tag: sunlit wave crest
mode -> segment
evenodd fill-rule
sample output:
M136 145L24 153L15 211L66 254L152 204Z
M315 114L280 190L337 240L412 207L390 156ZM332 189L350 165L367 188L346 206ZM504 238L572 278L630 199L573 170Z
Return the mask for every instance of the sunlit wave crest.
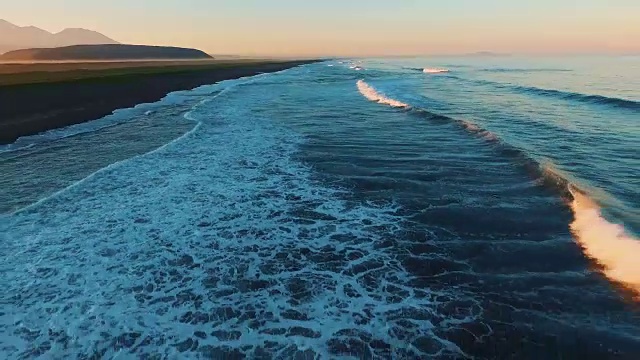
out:
M446 119L457 123L470 133L496 145L511 150L503 152L521 160L523 164L534 172L534 176L540 177L545 185L554 187L562 196L568 199L574 218L570 226L575 239L582 247L584 254L601 265L603 274L609 279L625 286L632 290L640 297L640 262L638 258L640 251L640 240L627 233L622 225L616 224L609 221L602 215L602 209L587 193L577 188L569 178L545 164L541 164L531 158L521 150L503 142L497 135L469 121L452 119L434 114L422 109L413 109L409 105L382 95L374 88L361 79L358 83L358 89L369 100L399 108L412 109L414 113L423 115L431 118Z
M450 72L450 70L442 68L424 68L423 71L424 73L431 74L446 73Z
M640 254L640 240L627 233L623 226L611 223L602 216L601 210L597 203L580 191L570 186L569 190L573 197L571 208L574 214L574 221L571 225L571 229L576 239L584 249L585 254L602 265L604 274L610 279L621 283L631 288L640 296L640 262L638 258Z
M379 103L388 105L392 107L401 108L411 108L408 104L402 102L388 97L380 93L373 87L362 80L358 80L357 85L359 92L366 98L371 101Z

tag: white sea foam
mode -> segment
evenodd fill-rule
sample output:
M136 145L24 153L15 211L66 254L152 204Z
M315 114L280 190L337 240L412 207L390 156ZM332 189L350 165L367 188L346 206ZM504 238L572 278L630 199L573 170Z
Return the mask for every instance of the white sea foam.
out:
M424 73L433 74L444 73L448 73L449 71L448 69L436 68L424 68L423 71Z
M403 108L409 108L409 105L397 100L392 99L380 93L373 87L362 80L357 80L357 87L359 91L363 96L372 101L388 105L392 107Z
M205 96L211 93L212 89L223 88L238 83L257 80L264 76L279 73L280 72L264 73L253 76L249 76L236 79L222 81L216 84L208 85L204 85L191 90L171 92L160 100L154 103L142 103L130 108L115 109L112 114L90 121L72 125L63 128L53 129L39 134L20 137L15 142L8 144L0 145L0 153L6 153L30 148L42 143L46 143L82 134L94 132L122 124L140 116L153 116L159 106L168 106L184 104L194 97Z
M54 198L65 192L106 171L109 171L131 160L160 151L173 144L183 140L195 132L200 127L201 122L192 116L193 112L202 105L212 101L222 95L227 91L240 84L248 84L259 80L264 77L286 71L287 70L271 73L263 73L253 76L242 77L237 79L227 80L211 85L205 85L191 90L174 92L169 94L155 105L162 106L184 102L183 97L198 97L207 96L195 105L182 116L186 119L197 123L191 130L163 145L149 152L113 163L71 184L66 187L27 206L14 211L15 214L31 209L50 199ZM54 130L51 132L60 131L64 132L62 137L67 137L79 134L70 129L66 129ZM95 127L94 121L87 123L92 132L106 127ZM30 144L29 146L6 150L9 151L20 149L24 150L35 146L35 144ZM157 110L153 109L146 112L145 115L152 115ZM136 108L116 110L116 112L127 111ZM153 104L141 104L135 107L148 106ZM85 124L78 124L81 126Z
M161 151L165 148L184 139L194 133L200 126L202 124L191 116L192 113L196 108L204 103L211 101L224 92L222 92L212 98L208 98L203 100L193 107L192 110L184 114L183 117L188 120L196 122L196 125L190 130L182 135L163 145L158 148L144 154L138 155L131 158L119 161L111 164L66 187L27 206L17 210L12 214L15 214L26 211L39 205L68 191L101 174L101 173L109 171L123 164L136 158L155 153L156 152Z
M0 357L17 358L40 346L46 358L80 357L97 353L108 359L127 353L138 358L152 353L171 358L198 358L222 348L244 350L250 358L267 342L272 342L272 358L304 358L309 348L320 358L332 358L328 344L332 341L359 341L364 336L390 345L388 357L400 357L408 351L424 357L438 353L463 356L461 349L437 334L475 319L481 314L476 300L457 293L455 289L433 291L412 287L413 277L404 269L401 261L384 243L401 239L402 220L394 203L374 204L343 198L343 191L317 182L311 169L295 159L303 140L298 134L278 125L268 115L279 92L259 87L236 86L220 93L214 103L204 102L185 116L201 123L194 131L158 150L115 165L38 204L11 216L3 235L0 269L4 280L0 296L6 300L0 319L0 339L10 347L0 348ZM466 308L444 322L436 312L447 301ZM432 340L429 349L415 349L408 340L427 336ZM289 116L309 116L306 109ZM57 339L73 339L60 345ZM375 351L364 344L363 351Z
M604 273L608 278L621 283L636 291L640 296L640 262L638 258L640 251L640 240L635 238L626 232L623 226L611 223L604 218L598 205L590 198L576 190L571 190L574 199L571 205L575 219L571 226L574 235L583 248L585 253L604 267Z
M158 106L170 106L182 104L188 101L188 97L184 96L187 92L183 91L178 91L167 95L156 103L142 103L130 108L116 109L113 113L102 118L61 128L51 130L38 134L21 137L11 144L0 145L0 153L27 149L42 143L46 143L78 135L97 131L119 125L141 116L149 116L154 114Z

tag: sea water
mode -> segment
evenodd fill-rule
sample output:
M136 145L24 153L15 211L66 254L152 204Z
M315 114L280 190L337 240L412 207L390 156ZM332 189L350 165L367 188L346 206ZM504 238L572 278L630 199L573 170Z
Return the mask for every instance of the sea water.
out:
M437 58L335 60L172 94L159 103L119 112L110 118L18 141L0 150L1 194L0 358L60 358L325 358L637 358L640 353L640 243L637 236L640 229L640 61L632 57L514 58Z

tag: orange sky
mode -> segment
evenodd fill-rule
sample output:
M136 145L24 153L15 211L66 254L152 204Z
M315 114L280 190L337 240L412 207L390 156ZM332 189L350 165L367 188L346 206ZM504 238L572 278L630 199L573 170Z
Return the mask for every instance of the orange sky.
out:
M7 0L0 17L19 25L34 25L50 31L58 31L66 27L81 27L97 30L121 42L132 43L194 47L216 54L301 55L385 55L459 53L482 51L518 53L620 53L640 52L640 0L541 0L535 1L513 0L454 0L440 1L418 0L335 0L313 1L275 0L121 0L101 1L69 0Z

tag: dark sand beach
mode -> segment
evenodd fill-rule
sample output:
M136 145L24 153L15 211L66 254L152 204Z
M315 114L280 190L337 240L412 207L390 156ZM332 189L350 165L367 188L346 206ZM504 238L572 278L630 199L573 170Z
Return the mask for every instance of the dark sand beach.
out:
M137 104L157 101L170 92L189 89L226 80L268 72L274 72L311 62L309 61L234 60L232 61L161 61L96 63L64 63L0 64L0 144L10 143L21 137L100 118L109 114L116 109L131 107Z

